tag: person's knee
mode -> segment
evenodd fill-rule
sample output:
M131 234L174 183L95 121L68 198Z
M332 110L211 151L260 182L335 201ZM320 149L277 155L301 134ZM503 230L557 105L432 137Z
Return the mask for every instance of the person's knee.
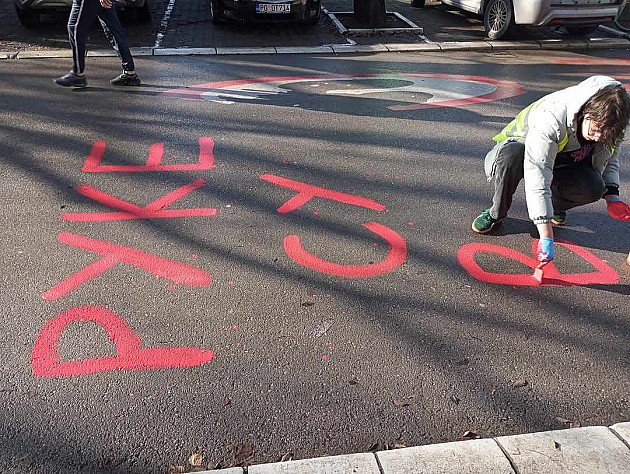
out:
M606 186L600 173L590 167L585 172L577 174L575 178L576 180L575 184L578 190L580 190L585 200L589 202L595 202L602 198L603 195L606 191Z
M486 156L485 161L485 167L486 175L490 178L508 173L513 173L522 174L525 149L524 144L517 141L511 140L497 144Z
M586 200L590 203L595 202L601 199L606 191L607 189L602 179L600 183L593 181L584 184L583 191L583 195Z
M552 193L561 196L565 199L574 203L574 205L583 205L598 201L606 191L606 186L600 174L595 169L585 170L577 170L574 168L568 168L554 171L552 187Z

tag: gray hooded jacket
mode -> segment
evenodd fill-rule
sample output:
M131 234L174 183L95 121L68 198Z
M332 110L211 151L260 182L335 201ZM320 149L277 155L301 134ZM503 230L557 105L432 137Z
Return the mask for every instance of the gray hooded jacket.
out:
M568 152L576 150L581 146L577 138L577 114L582 107L593 95L604 87L621 85L618 81L606 76L592 76L577 85L549 94L521 111L514 120L492 139L499 142L512 138L516 138L525 144L524 177L526 200L530 219L536 224L550 222L553 212L550 189L555 159L558 152ZM592 156L592 167L600 172L606 185L619 186L619 162L618 158L619 148L611 149L603 143L596 143Z

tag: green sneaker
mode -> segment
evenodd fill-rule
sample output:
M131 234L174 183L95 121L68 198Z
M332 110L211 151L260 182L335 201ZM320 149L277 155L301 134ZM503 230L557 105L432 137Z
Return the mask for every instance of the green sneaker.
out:
M484 234L490 232L495 225L501 221L500 219L496 219L490 216L490 209L486 209L473 221L472 225L472 229L474 232Z
M551 219L552 224L559 226L565 225L567 220L567 212L565 211L560 211L558 212L554 212L554 214L552 218Z

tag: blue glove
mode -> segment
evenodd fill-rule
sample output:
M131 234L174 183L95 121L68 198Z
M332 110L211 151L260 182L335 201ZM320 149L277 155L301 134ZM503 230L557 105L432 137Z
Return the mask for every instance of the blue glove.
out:
M540 238L538 243L537 252L537 260L542 263L547 263L554 259L555 255L554 246L554 240L551 238Z

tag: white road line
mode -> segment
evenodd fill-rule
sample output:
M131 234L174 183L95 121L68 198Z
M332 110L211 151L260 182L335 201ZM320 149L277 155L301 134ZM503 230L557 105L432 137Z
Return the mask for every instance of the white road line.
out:
M158 32L156 36L156 40L154 46L157 49L161 47L161 43L163 38L166 33L171 14L175 4L175 0L169 0L169 3L164 13L164 15L160 23Z

